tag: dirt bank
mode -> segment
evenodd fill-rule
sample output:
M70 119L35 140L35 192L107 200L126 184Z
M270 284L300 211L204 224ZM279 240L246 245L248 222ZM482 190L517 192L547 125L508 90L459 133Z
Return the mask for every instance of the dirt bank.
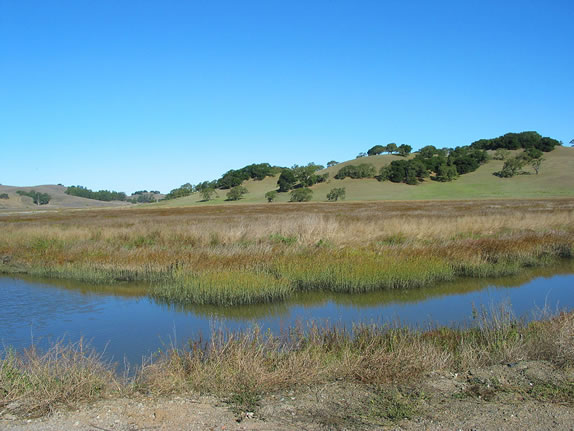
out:
M398 386L375 386L334 381L328 384L266 395L260 399L222 399L194 394L157 398L140 397L105 400L70 411L60 410L45 418L35 419L18 418L10 412L10 405L0 414L0 429L25 431L48 430L118 430L122 431L155 430L354 430L396 429L415 430L535 430L548 429L567 430L574 429L574 370L557 368L545 361L524 361L468 370L462 373L432 373L425 376L422 382Z

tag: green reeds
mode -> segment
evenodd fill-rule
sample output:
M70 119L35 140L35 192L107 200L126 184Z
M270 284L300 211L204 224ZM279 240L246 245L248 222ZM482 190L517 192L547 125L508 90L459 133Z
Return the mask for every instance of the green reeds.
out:
M359 293L385 289L405 289L426 286L432 283L448 280L454 278L454 271L445 259L432 257L419 258L390 253L380 254L364 251L349 252L328 254L327 253L310 255L304 254L283 257L276 262L273 268L277 273L291 281L297 290L307 291L312 290L322 290L349 293Z
M286 279L280 278L261 272L230 270L226 271L193 273L181 272L177 273L171 281L158 284L152 287L151 292L152 297L165 302L188 303L203 305L212 304L228 306L232 305L262 303L283 300L289 296L293 290L290 284Z

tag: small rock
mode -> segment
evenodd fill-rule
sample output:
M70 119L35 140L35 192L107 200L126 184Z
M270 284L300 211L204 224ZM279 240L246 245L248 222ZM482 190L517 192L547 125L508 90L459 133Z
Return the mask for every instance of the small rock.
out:
M19 408L21 404L21 403L17 401L14 401L10 403L6 406L7 411L8 410L15 410Z

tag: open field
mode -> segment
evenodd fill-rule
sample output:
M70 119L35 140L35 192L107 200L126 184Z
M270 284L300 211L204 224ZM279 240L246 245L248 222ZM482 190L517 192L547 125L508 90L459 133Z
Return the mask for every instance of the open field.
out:
M5 215L0 218L0 271L99 282L138 280L151 282L150 295L168 302L227 305L257 303L283 300L299 291L365 292L383 289L414 288L462 276L476 277L513 274L525 266L542 265L574 254L574 199L456 201L278 204L67 211L54 213Z
M371 156L345 162L319 172L320 173L329 173L329 181L311 187L314 193L312 201L326 201L326 195L333 187L346 187L346 201L391 200L465 199L515 198L574 197L574 148L558 147L551 152L544 154L544 160L539 175L518 175L512 178L500 178L492 174L501 170L504 161L491 160L474 172L460 176L457 180L447 183L441 183L429 180L416 186L387 182L380 182L375 179L350 179L338 180L333 178L340 168L348 164L371 163L379 170L379 168L403 157L392 155L383 155ZM240 202L225 202L227 190L218 190L218 197L211 202L200 202L201 197L197 194L182 198L162 202L156 205L172 207L195 205L207 205L224 202L231 205L242 203L266 203L265 192L277 189L277 177L268 177L261 181L250 180L244 183L249 192ZM285 202L289 200L289 193L280 193L277 198L277 202Z
M113 367L83 344L55 345L44 353L34 349L19 353L10 352L0 360L0 425L8 429L29 430L86 429L144 429L148 427L170 430L185 429L246 429L376 429L399 426L403 429L455 429L465 423L465 428L494 429L530 429L567 428L573 421L574 315L566 313L525 324L501 309L477 313L476 327L463 329L438 327L422 331L396 327L371 326L354 328L353 333L334 328L293 328L281 336L273 336L254 330L242 334L214 333L208 343L197 342L184 350L169 350L148 361L129 378L114 374ZM50 414L55 414L49 419L32 420Z

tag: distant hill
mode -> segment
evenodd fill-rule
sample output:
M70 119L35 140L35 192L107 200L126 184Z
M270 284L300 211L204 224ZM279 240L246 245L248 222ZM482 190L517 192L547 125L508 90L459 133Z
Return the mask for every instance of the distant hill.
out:
M0 211L5 210L49 209L70 208L88 208L99 207L122 206L130 205L130 203L117 201L105 202L68 195L65 192L67 187L59 185L50 185L28 186L25 187L0 185L0 195L7 194L9 199L0 199ZM40 193L47 193L52 197L48 204L39 206L35 205L31 197L18 195L17 191L29 191L34 190Z
M461 176L452 182L441 183L428 179L418 185L409 185L402 183L380 182L375 179L334 179L334 175L343 167L350 164L372 163L378 171L381 167L403 158L395 155L378 155L362 157L344 162L318 172L318 174L329 173L329 178L326 182L317 184L310 188L314 191L312 201L326 201L326 195L333 187L346 187L346 201L379 200L456 199L496 198L574 197L574 148L558 147L552 151L543 154L544 160L539 174L520 175L510 178L500 178L492 174L500 170L505 162L498 160L490 160L475 171ZM153 205L166 206L180 206L214 204L260 203L266 202L265 193L277 189L277 176L258 181L250 180L243 183L249 192L240 200L233 202L225 202L227 190L217 190L218 197L208 202L202 202L198 192L186 197L161 202ZM276 202L288 202L289 193L279 193Z

